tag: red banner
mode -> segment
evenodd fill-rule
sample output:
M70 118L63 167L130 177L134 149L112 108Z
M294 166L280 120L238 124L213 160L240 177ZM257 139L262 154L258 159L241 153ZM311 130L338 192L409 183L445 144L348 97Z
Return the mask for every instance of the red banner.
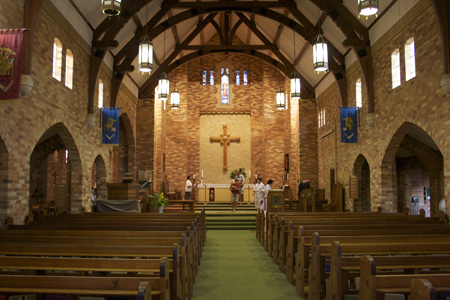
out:
M1 30L0 33L0 100L13 99L18 99L19 97L22 68L22 50L23 34L22 30L5 30ZM16 31L19 33L14 33Z

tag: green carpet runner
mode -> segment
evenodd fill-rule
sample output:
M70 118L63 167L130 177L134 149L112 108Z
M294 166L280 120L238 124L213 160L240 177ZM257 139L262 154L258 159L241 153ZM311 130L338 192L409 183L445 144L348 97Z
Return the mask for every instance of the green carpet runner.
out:
M205 247L195 283L192 300L278 300L300 299L293 286L287 280L267 254L251 232L246 230L214 230L208 231Z
M210 202L205 206L200 202L197 207L197 212L200 212L204 208L206 212L206 226L208 230L255 230L256 226L256 210L252 202L250 206L245 203L236 207L236 212L231 212L231 204L223 202Z

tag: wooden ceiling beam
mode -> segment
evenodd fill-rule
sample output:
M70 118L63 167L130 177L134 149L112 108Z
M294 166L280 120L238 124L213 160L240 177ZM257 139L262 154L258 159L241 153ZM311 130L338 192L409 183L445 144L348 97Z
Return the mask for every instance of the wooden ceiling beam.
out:
M284 65L292 71L297 71L293 65L288 61L275 45L272 44L257 28L255 23L250 21L243 13L236 13L237 16L244 21L244 22L253 32L265 45L270 47L271 51L277 56ZM314 90L311 84L299 73L302 83L301 88L301 92L303 97L308 98L314 97Z
M282 32L285 26L282 24L280 24L278 28L277 32L273 40L273 44L276 45L277 45L278 42ZM283 15L287 17L289 14L289 9L286 8L283 14ZM271 56L273 55L272 51L270 51L268 55Z
M256 51L261 50L266 50L271 49L271 47L266 45L202 45L188 45L181 47L185 50L193 51L199 51L201 50L209 52L217 51L236 50L240 50L244 51L248 50L252 50Z
M202 23L198 25L196 29L192 32L185 39L179 46L177 46L167 59L165 59L159 68L153 72L149 79L143 84L139 90L139 94L144 94L153 81L157 79L157 78L173 60L177 57L179 53L182 49L182 47L189 45L190 42L212 21L217 14L218 13L213 13L207 16Z
M143 26L139 18L137 13L136 12L133 16L133 19L135 23L138 28L142 28Z
M249 27L248 29L246 43L248 45L250 44L251 36L252 31L251 31ZM255 18L255 14L251 14L250 18L251 22L254 22ZM259 0L255 0L256 3Z
M246 52L231 50L227 50L227 52L231 52L244 53L246 54L262 60L277 68L287 76L290 76L292 70L284 65L279 61L268 56L260 52L254 51L244 51ZM179 66L192 60L203 56L208 54L203 51L198 51L191 53L182 57L176 61L175 61L166 67L166 72L170 73L172 71ZM151 97L153 94L156 87L158 83L155 78L150 84L144 94L140 94L140 97ZM226 52L224 49L220 52Z
M180 45L180 40L177 30L177 26L172 26L171 29L172 29L172 33L176 42L176 45ZM167 13L169 18L173 16L171 11L169 9L168 13ZM181 50L180 55L183 56L183 52Z
M450 21L449 17L450 11L450 3L447 1L432 0L432 5L434 9L438 23L440 31L441 43L443 51L443 68L444 74L450 74Z
M203 29L200 33L200 37L201 45L204 45L205 44L204 31ZM203 16L199 16L198 19L198 23L202 22L203 20ZM197 0L197 2L201 2L201 0Z
M236 32L240 25L242 25L243 21L239 19L235 24L232 29L230 33L230 39L233 40L234 36L236 33Z
M187 2L179 2L169 5L173 8L178 8L189 9L196 8L198 9L215 11L217 9L224 9L230 11L245 11L251 13L253 9L268 8L279 8L292 7L296 4L288 0L281 0L279 1L260 1L256 2L240 1L228 1L200 2L202 3L189 1Z

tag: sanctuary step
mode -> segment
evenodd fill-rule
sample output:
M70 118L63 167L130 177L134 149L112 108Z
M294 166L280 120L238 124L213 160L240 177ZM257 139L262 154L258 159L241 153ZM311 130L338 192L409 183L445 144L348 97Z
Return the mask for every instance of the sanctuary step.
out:
M208 204L206 205L199 203L197 207L197 212L204 208L206 213L206 228L209 230L252 230L256 229L256 215L257 213L254 204L248 205L245 203L236 206L236 212L231 212L231 204L224 202L208 202Z

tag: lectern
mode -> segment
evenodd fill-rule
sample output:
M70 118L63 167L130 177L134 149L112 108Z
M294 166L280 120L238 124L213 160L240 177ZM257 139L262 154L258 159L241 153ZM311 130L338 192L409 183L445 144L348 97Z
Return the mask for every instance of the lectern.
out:
M267 211L270 212L284 212L285 210L285 201L284 190L282 189L273 189L269 191L267 199Z

